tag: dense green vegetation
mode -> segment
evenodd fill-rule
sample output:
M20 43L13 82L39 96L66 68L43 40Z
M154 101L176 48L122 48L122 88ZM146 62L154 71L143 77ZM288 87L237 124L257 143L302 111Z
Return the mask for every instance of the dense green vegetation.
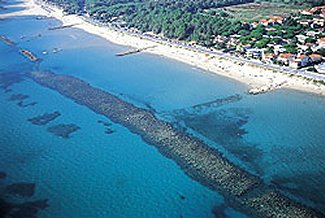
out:
M190 41L193 40L201 44L209 46L213 45L213 36L221 34L227 36L236 33L241 29L241 25L239 21L232 21L228 19L226 13L207 12L207 9L227 6L251 2L254 0L165 0L156 1L144 0L87 0L85 4L85 10L90 16L102 22L109 22L118 20L126 23L127 27L131 28L135 28L142 32L152 32L156 34L162 34L167 37ZM54 1L68 1L66 0L51 0Z
M234 13L228 12L232 9L224 10L217 10L218 8L228 6L238 5L239 11L242 3L265 2L262 0L172 0L161 0L157 1L149 0L48 0L63 7L67 13L87 13L93 18L104 23L110 22L120 26L125 26L129 28L134 28L142 32L151 32L162 35L169 38L190 41L194 41L199 44L210 47L216 45L215 37L219 35L228 37L234 34L241 34L240 41L244 44L254 44L257 48L262 48L269 43L280 43L282 39L291 39L302 31L303 26L293 21L289 21L284 25L278 25L274 26L275 30L266 32L264 27L260 26L252 31L249 25L245 25L240 19L235 19ZM267 2L273 2L289 4L302 5L309 7L321 4L325 4L325 0L272 0ZM291 44L284 45L288 50L293 52L297 49ZM265 9L257 4L248 7L255 7ZM264 34L277 37L265 38Z

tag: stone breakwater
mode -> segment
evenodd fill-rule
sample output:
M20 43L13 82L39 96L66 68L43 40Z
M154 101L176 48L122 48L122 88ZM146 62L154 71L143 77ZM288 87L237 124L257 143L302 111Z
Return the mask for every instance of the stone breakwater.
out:
M131 131L141 136L143 140L156 147L162 154L176 162L184 171L189 176L204 185L223 194L231 202L238 208L251 215L257 217L295 217L293 218L321 217L321 215L309 208L302 205L298 204L287 198L275 190L271 192L263 191L265 186L259 178L246 172L223 157L219 152L193 136L175 128L169 123L158 119L151 111L137 107L109 93L97 88L93 87L89 84L79 79L70 76L54 74L49 72L32 72L28 76L41 85L57 91L63 95L73 100L77 103L85 106L98 113L106 116L113 121L121 124L126 127ZM266 204L264 199L268 199Z
M14 45L15 43L6 37L2 35L0 35L0 40L4 41L6 44L10 45Z
M20 49L20 53L24 55L26 57L31 61L35 61L39 60L31 51L24 49Z

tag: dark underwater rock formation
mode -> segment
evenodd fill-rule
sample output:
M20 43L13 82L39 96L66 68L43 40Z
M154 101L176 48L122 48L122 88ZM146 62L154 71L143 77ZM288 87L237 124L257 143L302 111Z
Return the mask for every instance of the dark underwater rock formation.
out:
M43 199L45 200L40 200L23 203L15 206L16 209L11 213L11 217L14 218L37 218L37 214L40 209L44 209L48 207L49 206L48 201L48 199Z
M17 106L24 108L32 106L34 106L38 103L37 102L25 103L23 101L19 101L17 104Z
M23 197L30 197L34 195L35 191L35 184L33 183L28 183L22 182L20 183L15 183L7 186L6 188L6 192L10 194L17 195L19 195Z
M151 111L139 108L109 93L94 87L83 81L72 76L60 75L48 72L33 72L28 75L39 84L57 91L63 95L73 100L77 103L86 106L99 114L106 115L109 119L126 127L131 131L141 136L143 140L157 148L162 154L176 162L183 170L190 177L204 185L223 194L233 205L252 216L259 217L274 217L274 213L279 217L306 218L313 217L323 217L310 208L304 206L296 203L292 200L285 197L277 191L273 190L274 195L270 195L263 187L265 186L262 182L260 178L245 171L222 156L220 152L210 147L205 143L197 138L185 132L180 131L169 123L158 119ZM264 198L266 198L268 203L266 209L260 209L264 207Z
M0 218L4 218L7 217L7 216L13 208L13 204L10 203L6 201L5 200L0 198Z
M61 113L57 111L56 111L52 113L46 113L32 118L28 119L28 121L35 125L41 125L39 126L45 125L50 122L54 120L61 115Z
M105 131L105 133L109 135L110 134L114 133L115 131L111 129L107 128Z
M9 185L5 188L1 187L0 188L5 191L0 193L0 218L37 218L37 213L41 210L45 209L49 206L48 199L38 200L34 200L28 201L34 194L36 185L34 183L22 182L18 182Z
M109 135L115 132L115 131L110 128L107 128L113 124L100 120L96 121L101 124L105 127L106 127L105 131L106 132L104 133Z
M11 203L5 200L0 198L0 218L37 218L37 214L39 210L47 208L49 206L48 201L48 199L32 201L27 202L19 204L20 203Z
M5 172L0 172L0 179L4 179L8 176L7 175Z
M222 98L207 102L191 106L191 107L181 109L173 110L172 113L178 116L190 115L193 114L197 115L200 114L204 114L211 110L211 109L215 109L220 107L226 105L240 101L243 97L241 95L237 94Z
M218 205L214 207L213 206L212 213L213 214L215 218L229 218L225 213L226 206L223 203L222 205Z
M29 97L30 96L22 94L18 93L20 94L15 94L11 95L9 99L7 100L14 101L19 100L23 100Z
M22 74L18 73L0 73L0 88L7 90L8 88L16 83L19 83L24 80L23 79Z
M113 124L100 120L96 121L106 127L108 127L112 125Z
M80 127L74 124L59 124L48 128L47 130L52 133L60 137L65 138L69 138L71 133L72 133L80 129Z

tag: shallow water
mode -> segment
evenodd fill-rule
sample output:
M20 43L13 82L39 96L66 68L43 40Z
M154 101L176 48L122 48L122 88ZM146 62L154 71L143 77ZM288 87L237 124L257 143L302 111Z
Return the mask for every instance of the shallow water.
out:
M324 212L325 198L325 154L324 150L325 106L325 98L290 90L282 90L258 96L249 96L245 94L247 87L233 80L213 75L172 60L144 53L125 57L116 57L115 54L129 48L111 44L100 38L74 28L62 30L50 31L46 28L60 25L59 21L53 19L37 20L33 17L17 17L0 21L0 32L16 43L16 48L0 41L0 72L13 74L30 72L32 70L49 70L57 73L73 75L139 106L154 110L159 117L169 120L207 141L209 145L215 147L229 159L249 171L260 176L267 183L278 187L287 194L306 204ZM213 211L220 216L236 217L245 216L228 207L221 195L188 178L175 163L159 154L155 148L143 142L139 136L131 133L125 128L77 104L53 91L40 86L28 79L10 85L11 92L0 91L1 111L0 172L6 172L7 178L0 180L1 191L9 184L20 182L35 183L36 190L34 195L28 199L18 199L19 201L49 199L47 208L39 210L37 217L214 217ZM74 124L81 128L73 133L66 139L52 134L46 129L59 124ZM28 119L58 110L61 115L43 126L33 125ZM208 104L201 110L192 110L192 106L220 99L224 99L236 94L242 97L237 101L214 105ZM18 47L29 49L42 59L35 65L18 53ZM8 101L11 95L18 93L30 96L22 100L24 104L36 102L34 106L22 107L17 106L18 101ZM97 120L104 120L114 132L110 134L104 133L107 128ZM8 201L16 200L17 196L7 196ZM53 52L56 48L63 49L57 53Z

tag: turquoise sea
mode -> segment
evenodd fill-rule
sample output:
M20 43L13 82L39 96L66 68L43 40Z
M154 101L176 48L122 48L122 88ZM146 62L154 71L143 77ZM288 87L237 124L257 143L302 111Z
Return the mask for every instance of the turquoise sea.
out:
M7 89L0 89L0 213L4 214L9 211L19 217L61 218L70 217L82 218L105 217L233 217L249 217L228 205L223 196L191 179L171 160L163 156L152 146L143 141L140 136L75 102L20 75L35 70L45 70L60 74L73 75L140 107L152 109L157 116L185 129L189 132L199 137L218 150L227 158L242 168L262 178L266 184L276 187L287 196L325 214L325 97L291 90L280 90L262 95L252 96L246 94L248 87L238 82L197 69L170 59L144 53L122 57L114 56L119 52L125 51L130 48L112 44L101 38L75 28L50 31L49 27L60 25L60 21L53 19L39 19L33 16L22 16L0 20L0 33L16 43L12 46L0 41L0 86L8 85ZM60 137L47 130L57 124L72 124L81 127L67 138ZM62 115L43 125L35 125L27 119L57 111ZM19 53L19 48L28 49L42 59L34 64ZM7 9L0 8L0 14L24 9L19 7ZM14 1L0 5L14 4ZM104 132L111 129L110 135ZM232 96L233 101L227 101Z

